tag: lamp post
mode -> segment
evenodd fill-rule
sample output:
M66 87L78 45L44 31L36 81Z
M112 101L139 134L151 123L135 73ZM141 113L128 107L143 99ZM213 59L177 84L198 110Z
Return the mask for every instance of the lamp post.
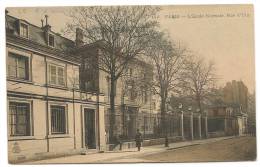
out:
M191 140L193 140L193 116L192 107L191 105L188 109L190 114L190 128L191 136Z
M199 139L201 139L201 113L199 108L196 110L199 115L198 116L198 127Z
M182 103L180 103L178 107L181 114L180 119L180 124L181 130L180 128L181 132L182 140L184 140L184 132L183 119L183 114L182 107Z
M166 125L165 127L166 123L166 119L165 114L163 119L164 119L164 126L165 130L164 128L165 134L165 147L169 147L168 136L168 128ZM169 103L170 103L167 99L166 104L166 111L167 109L166 114L168 114L169 107Z

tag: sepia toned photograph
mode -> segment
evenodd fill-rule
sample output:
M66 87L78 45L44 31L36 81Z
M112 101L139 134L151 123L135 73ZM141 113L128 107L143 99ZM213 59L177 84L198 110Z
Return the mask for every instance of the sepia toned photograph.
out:
M254 22L254 6L250 4L231 5L148 5L44 7L9 7L5 8L6 64L6 76L7 134L8 158L9 164L77 164L144 163L217 162L257 161L256 140L255 63Z

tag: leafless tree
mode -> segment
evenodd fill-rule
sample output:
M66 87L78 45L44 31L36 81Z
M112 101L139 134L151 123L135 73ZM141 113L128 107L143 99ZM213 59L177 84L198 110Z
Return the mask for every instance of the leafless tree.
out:
M213 92L214 87L214 83L216 80L215 70L215 66L213 62L206 62L205 59L197 57L193 55L187 58L185 62L185 67L183 71L182 70L181 79L180 86L181 86L183 90L182 92L183 94L187 94L196 104L201 113L202 111L202 106L203 100L206 100L208 96L210 96Z
M124 72L120 79L121 80L122 88L121 94L122 98L127 97L131 99L129 100L135 101L136 104L140 106L147 102L145 102L145 95L148 99L148 94L151 94L151 84L153 75L152 66L149 64L144 63L140 61L135 62L139 62L139 64L135 66L133 64L130 69ZM131 69L131 73L129 70Z
M100 70L102 70L108 74L110 82L110 110L111 114L110 123L110 128L114 128L115 119L113 115L115 111L115 96L116 82L128 65L129 61L141 54L151 39L150 37L157 25L157 21L152 18L157 12L160 9L148 6L111 6L109 7L81 7L73 8L68 15L72 18L72 22L67 27L67 32L73 31L77 28L83 29L84 35L86 42L92 42L101 41L102 45L100 48L101 52L98 64ZM113 130L110 130L110 138L113 138Z
M158 33L158 34L154 36L154 40L151 44L151 46L147 51L147 55L149 55L151 62L154 66L154 80L152 85L155 93L158 94L161 100L161 108L162 126L162 130L166 128L165 126L164 128L165 123L166 105L170 92L175 91L175 89L178 83L179 79L179 74L183 66L184 55L186 49L180 47L180 45L177 45L169 41L169 39L162 33Z

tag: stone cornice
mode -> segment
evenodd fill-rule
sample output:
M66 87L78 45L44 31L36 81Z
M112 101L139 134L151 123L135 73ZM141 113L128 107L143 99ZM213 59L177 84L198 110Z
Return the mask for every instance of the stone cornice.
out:
M6 38L6 43L10 45L19 46L24 47L29 49L33 52L35 52L51 57L65 61L70 62L70 63L79 65L80 63L79 59L77 57L67 53L66 51L62 51L57 49L42 45L38 43L31 40L25 39L21 37L13 35L7 33Z

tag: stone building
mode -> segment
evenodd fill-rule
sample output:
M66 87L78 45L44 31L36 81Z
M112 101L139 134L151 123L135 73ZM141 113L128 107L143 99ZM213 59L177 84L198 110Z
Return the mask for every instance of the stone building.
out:
M68 50L75 48L75 42L63 37L52 31L46 16L45 24L42 20L42 27L35 26L24 20L13 17L6 13L6 46L7 96L8 130L8 153L10 162L17 162L32 159L77 153L86 150L84 149L104 150L106 146L105 139L105 126L104 119L105 103L104 94L101 93L81 91L79 81L80 61L72 54Z
M241 81L237 81L233 80L232 82L227 82L225 87L223 89L223 102L227 104L231 104L240 105L242 108L243 112L247 113L248 107L248 89L245 84Z
M242 111L242 107L238 105L216 105L218 106L213 106L207 109L208 123L208 136L210 137L214 137L232 135L242 135L246 133L247 127L247 114Z
M119 78L116 83L115 98L115 127L113 127L113 133L117 136L123 136L133 138L136 132L136 129L140 129L143 133L146 129L146 132L152 132L152 129L149 123L146 124L146 127L142 124L146 119L144 115L154 113L155 109L155 99L152 93L152 89L148 85L152 80L153 70L152 66L138 59L134 59L128 64L127 68ZM83 39L83 33L81 29L76 29L76 48L71 53L76 54L82 63L80 70L80 86L82 90L94 92L98 91L104 95L106 104L105 108L106 122L106 131L107 139L111 129L109 120L110 114L109 110L110 96L110 82L109 75L105 72L99 69L99 59L102 54L100 49L103 45L102 41L98 41L95 43L88 44L84 44Z

